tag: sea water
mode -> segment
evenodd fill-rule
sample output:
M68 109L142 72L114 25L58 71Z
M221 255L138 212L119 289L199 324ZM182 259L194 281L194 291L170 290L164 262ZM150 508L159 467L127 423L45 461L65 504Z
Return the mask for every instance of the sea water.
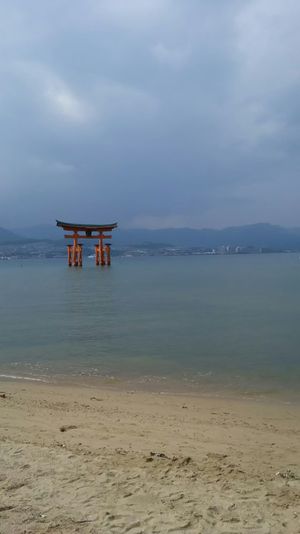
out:
M252 394L284 393L297 394L299 390L300 368L300 263L298 254L263 254L255 255L114 258L110 268L95 267L92 259L84 258L84 268L68 268L65 260L0 261L0 375L31 378L46 380L50 377L113 377L121 381L129 379L144 382L157 380L202 390L207 387L217 390L224 389Z

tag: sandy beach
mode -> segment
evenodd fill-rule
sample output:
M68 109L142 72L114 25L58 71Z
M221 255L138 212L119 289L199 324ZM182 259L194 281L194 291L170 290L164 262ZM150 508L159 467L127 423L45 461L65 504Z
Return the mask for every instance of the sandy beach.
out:
M113 390L109 388L2 381L0 385L1 433L0 466L1 495L0 506L0 534L59 533L140 533L233 534L243 533L260 534L300 533L300 407L286 402L222 398L168 393Z

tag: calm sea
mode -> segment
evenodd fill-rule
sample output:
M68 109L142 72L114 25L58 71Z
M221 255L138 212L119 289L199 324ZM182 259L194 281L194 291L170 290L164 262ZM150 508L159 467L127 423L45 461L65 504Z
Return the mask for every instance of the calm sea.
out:
M299 391L300 369L300 255L292 254L271 255L114 258L112 268L96 268L91 260L85 259L84 269L68 268L65 260L0 262L0 374L48 379L48 377L101 377L110 381L132 380L144 384L158 383L161 390L171 383L202 391L207 389L237 391L247 394L284 394L296 395Z

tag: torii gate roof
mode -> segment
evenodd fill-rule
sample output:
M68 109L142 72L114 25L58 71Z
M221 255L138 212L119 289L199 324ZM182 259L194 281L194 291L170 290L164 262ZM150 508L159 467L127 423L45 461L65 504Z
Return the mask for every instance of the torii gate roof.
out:
M101 232L106 231L111 231L116 228L117 228L118 224L115 222L116 223L102 225L96 224L88 224L70 223L64 222L57 220L56 221L56 226L61 227L65 230L74 231L91 231L89 232L97 231Z

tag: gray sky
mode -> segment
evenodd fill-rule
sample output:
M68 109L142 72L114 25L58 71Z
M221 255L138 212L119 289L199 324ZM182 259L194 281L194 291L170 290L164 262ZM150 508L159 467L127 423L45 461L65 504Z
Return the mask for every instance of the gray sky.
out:
M10 227L52 222L56 218L81 222L107 222L118 220L123 226L156 228L177 226L212 227L267 221L287 225L300 225L299 195L300 191L299 102L300 60L300 0L8 0L0 0L0 226Z

